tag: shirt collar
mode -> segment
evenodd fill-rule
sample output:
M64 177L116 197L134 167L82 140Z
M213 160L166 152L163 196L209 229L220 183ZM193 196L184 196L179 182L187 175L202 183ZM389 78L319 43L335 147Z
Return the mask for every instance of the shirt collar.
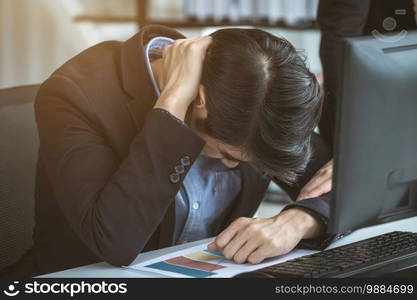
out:
M164 47L174 42L174 40L170 38L161 36L158 36L153 38L148 42L144 48L146 64L148 72L150 77L157 96L158 98L160 95L160 90L157 83L151 66L151 62L150 55L154 55L157 56L162 57L162 55Z

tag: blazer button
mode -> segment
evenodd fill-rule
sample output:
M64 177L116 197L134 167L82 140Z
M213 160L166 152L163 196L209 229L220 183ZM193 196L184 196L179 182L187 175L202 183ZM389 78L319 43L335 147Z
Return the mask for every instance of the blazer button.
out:
M185 171L185 169L183 165L176 165L174 169L177 174L183 174Z
M185 156L183 157L182 157L180 161L183 166L189 166L191 162L190 163L190 158L189 156Z
M180 178L179 174L175 173L172 173L169 178L170 178L170 181L175 184L176 182L177 184L180 180Z

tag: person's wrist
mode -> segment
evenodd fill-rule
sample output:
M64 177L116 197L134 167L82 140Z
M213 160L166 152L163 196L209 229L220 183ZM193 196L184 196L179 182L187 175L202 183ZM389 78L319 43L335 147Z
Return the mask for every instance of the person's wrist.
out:
M296 230L300 235L302 239L311 239L319 236L323 234L325 230L324 225L318 217L307 211L302 209L296 208L291 208L284 211L280 214L287 214L292 221L294 225Z
M183 121L185 120L185 116L189 105L188 104L184 102L184 100L174 94L161 94L161 95L156 102L154 106L154 108L158 108L163 109L167 111L180 120Z

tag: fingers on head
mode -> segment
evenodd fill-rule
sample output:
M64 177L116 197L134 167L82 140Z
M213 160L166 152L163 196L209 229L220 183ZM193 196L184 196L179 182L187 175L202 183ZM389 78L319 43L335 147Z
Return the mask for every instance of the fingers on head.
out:
M162 54L163 56L167 56L171 50L172 48L172 44L170 45L166 45L163 49Z

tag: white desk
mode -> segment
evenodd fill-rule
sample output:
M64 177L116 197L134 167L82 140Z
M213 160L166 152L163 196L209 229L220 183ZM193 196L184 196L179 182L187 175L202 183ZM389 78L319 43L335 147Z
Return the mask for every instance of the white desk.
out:
M81 277L85 278L90 277L113 278L127 278L132 277L136 278L141 277L163 277L163 276L152 273L137 271L115 267L107 263L104 262L85 266L54 273L38 276L41 278L62 277L73 278ZM417 232L417 217L413 217L380 225L372 226L358 230L332 244L329 248L332 248L374 236L392 231L408 231ZM206 242L210 241L214 238L211 238L186 244L165 248L139 254L135 261L137 263L163 255L173 251L179 250L184 248Z

